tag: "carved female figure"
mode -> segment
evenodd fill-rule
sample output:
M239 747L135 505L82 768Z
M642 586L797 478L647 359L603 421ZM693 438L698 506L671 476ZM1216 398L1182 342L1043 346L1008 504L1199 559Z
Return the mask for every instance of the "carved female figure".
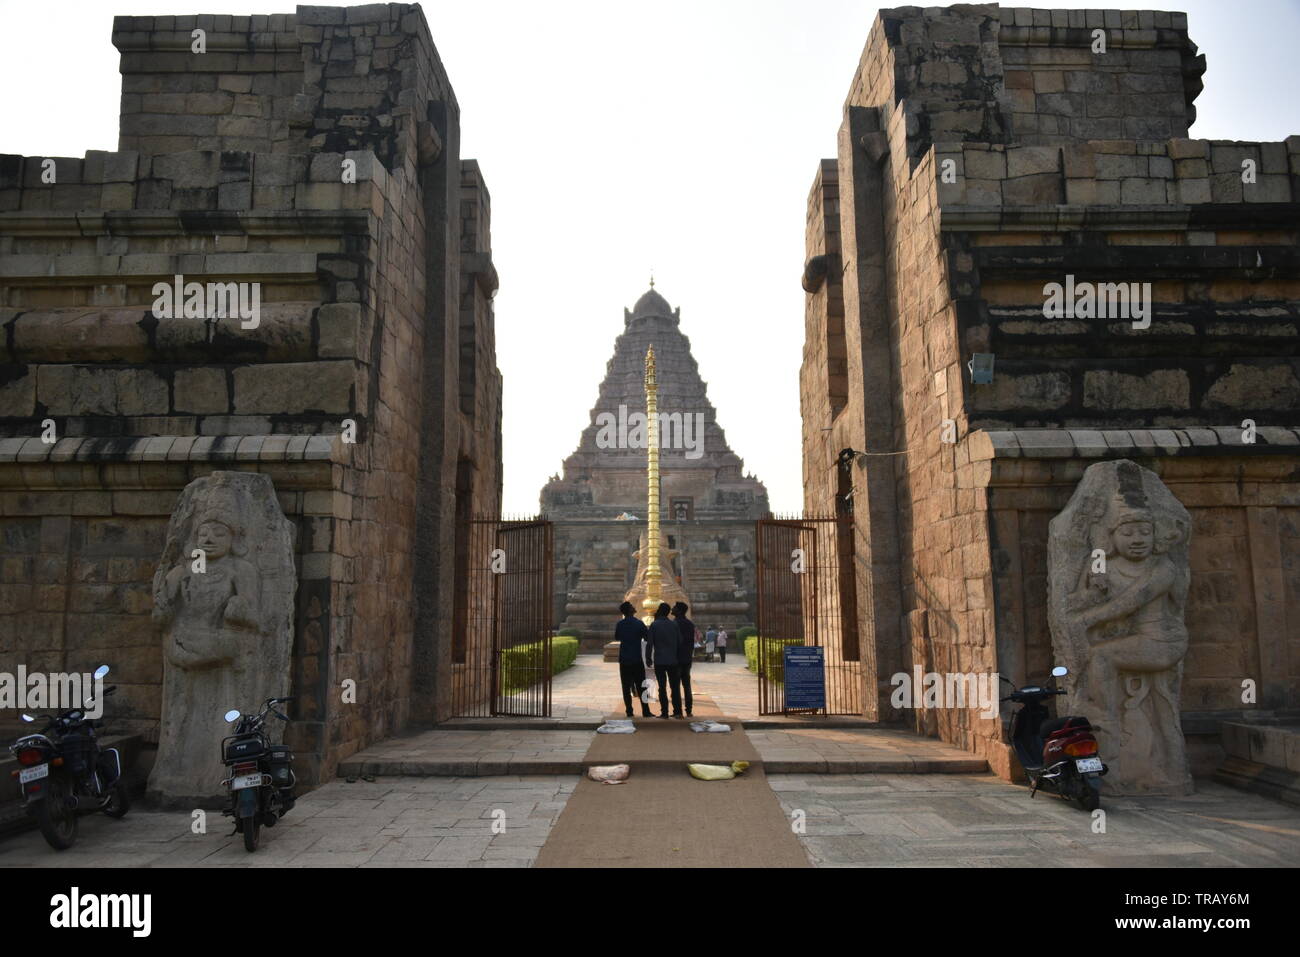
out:
M148 787L167 801L205 801L220 793L219 744L227 729L220 717L228 708L253 709L268 697L287 693L293 581L292 536L265 475L216 472L187 486L169 527L168 541L154 579L154 619L163 625L164 680L158 754ZM258 548L250 548L248 524L255 523Z
M1189 520L1185 510L1154 475L1129 461L1094 464L1087 472L1066 509L1052 522L1049 570L1053 643L1059 660L1072 671L1069 711L1088 716L1098 731L1104 757L1111 769L1107 787L1117 791L1185 791L1190 789L1179 703L1183 663L1190 642L1183 617L1189 582L1187 555Z

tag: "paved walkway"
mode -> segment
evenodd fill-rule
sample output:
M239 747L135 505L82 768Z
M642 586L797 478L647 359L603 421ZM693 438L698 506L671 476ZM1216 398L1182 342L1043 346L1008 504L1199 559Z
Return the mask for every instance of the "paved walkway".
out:
M227 818L209 812L207 834L192 834L190 813L133 809L123 820L113 820L98 814L82 818L77 845L57 853L33 830L0 839L0 867L530 867L576 784L576 777L531 776L480 778L385 778L370 782L333 781L301 797L293 810L273 829L263 829L260 849L249 854Z
M606 715L623 712L617 662L604 662L601 655L579 655L574 665L554 678L552 684L552 716L559 719L600 719ZM697 715L724 714L746 717L757 717L757 678L746 669L744 655L729 655L727 664L699 662L693 663L691 675Z
M769 775L769 782L792 822L796 811L804 811L802 842L815 866L924 867L1293 867L1300 866L1300 816L1285 804L1206 781L1197 781L1197 793L1181 798L1108 798L1103 794L1105 833L1094 833L1092 816L1061 800L1044 795L1030 799L1028 789L1005 783L991 775L860 775Z

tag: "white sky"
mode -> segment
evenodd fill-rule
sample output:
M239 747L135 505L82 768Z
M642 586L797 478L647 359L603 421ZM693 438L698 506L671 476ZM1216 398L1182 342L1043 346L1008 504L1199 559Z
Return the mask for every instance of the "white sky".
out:
M535 513L540 487L575 447L588 417L624 314L646 288L652 267L661 293L682 311L682 323L732 448L767 486L774 511L802 508L798 384L805 300L799 282L803 264L806 197L820 157L833 155L842 104L878 6L844 0L660 0L656 3L465 0L422 5L462 108L462 155L479 159L492 196L495 259L502 283L496 302L498 360L504 380L505 511ZM292 12L292 3L256 0L98 0L94 2L0 0L1 152L80 157L87 149L116 149L120 83L111 35L112 15ZM1296 65L1300 0L1182 0L1161 8L1188 11L1191 35L1209 59L1194 137L1277 141L1300 132L1300 72ZM1081 0L1039 0L1038 8L1079 8ZM1107 3L1106 8L1143 9L1154 4Z

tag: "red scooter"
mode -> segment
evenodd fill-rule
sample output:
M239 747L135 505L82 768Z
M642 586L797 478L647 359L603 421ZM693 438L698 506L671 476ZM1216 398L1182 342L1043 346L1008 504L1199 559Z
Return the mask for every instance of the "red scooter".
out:
M1011 726L1011 742L1031 784L1031 798L1040 790L1054 793L1090 812L1100 806L1101 778L1109 770L1099 757L1097 742L1088 718L1080 716L1050 718L1045 702L1050 698L1067 693L1055 687L1055 680L1069 673L1065 667L1056 667L1046 686L1023 686L1000 700L1019 703L1022 707L1014 713Z

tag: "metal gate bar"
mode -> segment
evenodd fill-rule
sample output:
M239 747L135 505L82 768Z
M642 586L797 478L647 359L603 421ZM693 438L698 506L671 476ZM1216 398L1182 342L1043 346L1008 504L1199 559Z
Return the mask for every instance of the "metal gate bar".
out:
M819 713L837 715L862 714L862 676L858 653L857 619L852 563L852 516L812 516L759 519L756 531L759 714ZM782 649L791 644L825 648L826 707L813 712L786 708Z
M552 523L541 519L473 518L464 523L460 534L466 548L457 580L457 606L453 627L460 630L453 638L453 715L477 717L496 715L551 716L552 636L551 623Z

